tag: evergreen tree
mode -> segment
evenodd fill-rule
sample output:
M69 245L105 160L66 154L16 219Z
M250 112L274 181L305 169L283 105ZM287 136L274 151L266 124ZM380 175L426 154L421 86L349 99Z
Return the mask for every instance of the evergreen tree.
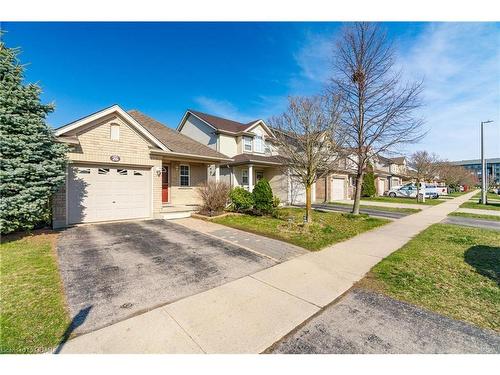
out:
M51 129L45 122L46 115L53 111L53 105L43 105L40 100L41 88L35 84L23 84L24 70L18 59L19 49L7 48L0 39L0 156L1 160L0 175L0 232L4 234L18 230L28 230L43 222L47 222L50 218L50 199L59 186L64 182L66 161L66 146L55 142L55 138Z
M372 170L369 170L365 175L363 179L362 185L361 196L364 197L371 197L375 195L376 191L374 174Z

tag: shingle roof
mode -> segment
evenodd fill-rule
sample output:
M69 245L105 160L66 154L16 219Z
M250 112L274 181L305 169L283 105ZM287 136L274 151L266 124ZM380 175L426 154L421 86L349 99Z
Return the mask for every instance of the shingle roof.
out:
M188 109L188 111L205 121L217 129L235 133L243 131L251 125L257 121L257 120L246 124L223 118L196 111Z
M233 157L234 162L230 163L231 164L236 164L249 163L253 162L260 163L280 164L282 163L282 159L278 156L270 156L251 154L239 154Z
M131 117L149 131L157 139L173 152L178 153L189 154L197 156L205 156L214 158L229 159L229 157L210 148L182 134L175 130L168 127L154 119L136 110L131 110L127 112Z
M404 164L405 158L404 156L400 156L402 157L397 157L389 159L391 160L391 161L397 164Z

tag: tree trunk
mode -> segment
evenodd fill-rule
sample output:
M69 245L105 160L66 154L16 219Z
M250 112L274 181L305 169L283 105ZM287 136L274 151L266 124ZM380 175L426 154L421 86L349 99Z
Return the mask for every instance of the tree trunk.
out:
M312 221L312 215L311 196L311 185L306 185L306 221L307 223L311 223Z
M363 181L364 173L363 171L357 171L356 182L354 202L354 203L352 211L352 214L358 215L359 213L361 195L362 185Z

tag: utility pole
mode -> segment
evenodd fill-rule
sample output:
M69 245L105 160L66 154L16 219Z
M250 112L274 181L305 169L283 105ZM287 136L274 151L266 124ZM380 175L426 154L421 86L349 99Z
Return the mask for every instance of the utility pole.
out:
M482 168L481 179L481 199L480 203L483 204L487 204L487 178L486 165L484 157L484 148L483 125L489 123L494 122L491 120L487 120L489 121L482 121L481 124L481 164Z

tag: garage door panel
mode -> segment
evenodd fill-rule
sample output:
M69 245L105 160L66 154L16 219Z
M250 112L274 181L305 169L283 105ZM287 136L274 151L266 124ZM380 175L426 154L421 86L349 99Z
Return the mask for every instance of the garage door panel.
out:
M117 220L149 217L151 210L151 185L150 170L145 168L117 168L102 166L76 166L70 168L68 187L68 220L70 224L99 221Z
M345 180L343 179L337 178L333 178L332 181L332 200L343 200L345 195L344 193L345 187Z

